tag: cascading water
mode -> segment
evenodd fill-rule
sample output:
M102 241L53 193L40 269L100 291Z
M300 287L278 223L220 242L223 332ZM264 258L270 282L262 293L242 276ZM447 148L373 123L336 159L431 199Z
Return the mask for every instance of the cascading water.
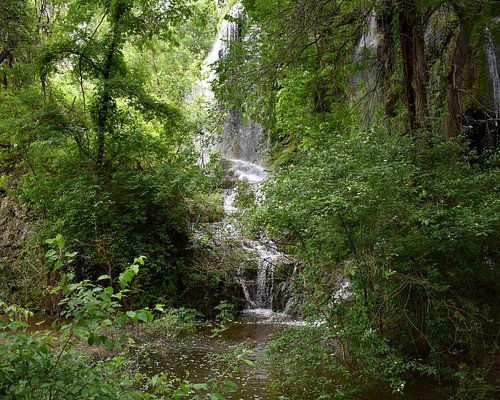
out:
M376 112L376 106L381 92L377 89L378 85L378 81L374 66L376 59L377 48L379 44L379 40L377 32L377 15L373 10L365 19L361 36L354 51L353 58L363 66L353 77L353 90L358 92L356 96L362 101L361 109L362 109L363 120L367 122L371 121Z
M493 92L493 104L495 115L495 119L497 122L500 118L500 82L498 69L498 65L494 42L492 36L491 31L486 26L485 30L486 44L486 52L489 70L490 78L492 82Z
M361 58L364 49L372 50L376 50L379 41L377 35L377 28L376 15L375 11L372 11L367 19L365 26L364 25L363 33L358 43L356 50L356 57Z
M254 255L256 262L255 267L250 269L240 266L236 268L237 279L243 290L249 308L255 310L273 310L287 311L289 303L288 301L291 284L285 280L277 284L275 280L275 272L276 266L281 264L292 265L291 259L277 250L275 244L264 235L258 240L250 240L239 233L231 218L238 210L235 204L238 194L238 188L224 190L224 209L227 215L224 231L226 236L239 240L245 250ZM261 158L259 150L263 135L263 128L257 123L248 119L246 124L242 124L238 115L230 109L228 115L222 127L222 138L214 148L220 151L223 159L228 166L228 174L237 182L244 182L253 193L257 199L261 196L260 191L260 185L266 179L268 174L264 167L254 163ZM228 19L222 20L221 27L215 44L205 61L205 73L207 77L201 84L201 88L204 93L205 101L213 101L214 96L210 89L210 84L215 74L211 67L215 62L228 56L230 52L231 42L241 39L241 27L239 23L244 17L244 8L238 1L230 10Z
M293 263L291 259L276 249L276 245L269 239L263 235L257 240L251 240L242 235L231 222L231 216L238 212L238 208L234 205L238 194L237 188L224 190L224 209L228 217L226 223L226 235L239 240L242 245L249 253L254 255L256 265L251 268L237 267L237 279L243 290L248 307L253 310L278 310L284 312L288 311L291 288L291 282L284 278L278 283L275 279L275 269L280 264L291 266ZM227 160L230 166L228 173L237 181L245 182L258 199L260 195L260 185L267 177L268 173L262 166L238 159ZM295 275L292 270L291 276Z

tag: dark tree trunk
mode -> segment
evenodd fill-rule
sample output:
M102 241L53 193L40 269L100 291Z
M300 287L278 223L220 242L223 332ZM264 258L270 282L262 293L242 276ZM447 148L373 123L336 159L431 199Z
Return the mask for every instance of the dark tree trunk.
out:
M106 135L110 130L109 124L110 114L114 110L115 102L112 93L112 89L110 83L114 73L113 69L119 55L122 38L121 20L127 10L126 4L122 1L117 1L111 14L112 34L111 41L107 50L106 57L103 67L103 85L101 93L98 98L96 126L97 124L97 145L96 164L98 168L102 168L104 164L104 159Z
M410 121L409 126L411 132L423 128L427 128L427 98L426 93L427 73L424 52L424 43L422 25L420 15L417 9L417 4L416 0L400 0L400 11L399 22L401 49L403 66L404 99L409 112Z
M382 0L381 7L377 16L377 30L382 36L377 49L377 53L379 68L379 75L382 82L382 90L384 102L385 116L389 118L395 117L395 113L394 108L397 97L393 89L393 77L395 61L394 53L393 38L392 23L394 15L394 5L393 0Z
M2 63L11 55L10 50L8 47L0 52L0 64Z

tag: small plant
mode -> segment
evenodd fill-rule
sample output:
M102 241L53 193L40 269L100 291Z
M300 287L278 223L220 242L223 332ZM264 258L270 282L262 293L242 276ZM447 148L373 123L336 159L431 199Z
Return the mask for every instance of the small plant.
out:
M0 398L5 399L58 399L67 398L90 399L109 399L113 398L128 399L138 398L136 393L130 390L133 381L121 370L122 359L117 356L90 366L90 355L77 349L92 346L102 346L108 351L121 349L122 341L118 339L112 340L104 333L118 325L125 326L128 319L135 321L152 321L153 314L148 310L120 312L120 302L127 294L129 284L144 262L143 257L139 257L119 276L120 290L116 291L111 286L103 287L95 285L88 281L69 283L72 278L72 273L64 273L58 285L65 297L58 303L68 321L52 324L53 331L30 329L29 319L33 314L24 308L0 302L1 313L6 317L0 323ZM46 241L55 247L46 252L47 260L53 271L60 271L76 253L65 252L65 239L59 235ZM102 275L101 280L110 278Z
M216 316L216 320L222 322L230 322L234 320L236 318L237 312L235 304L227 302L228 301L221 301L215 308L218 312Z
M181 307L182 308L174 308L162 309L159 316L150 324L145 327L146 331L155 334L157 339L177 337L177 336L187 334L194 334L200 323L202 314L193 309Z
M236 318L237 312L235 304L225 301L221 301L218 305L214 307L218 312L215 318L218 324L212 329L212 336L214 337L218 336L223 332L228 329L232 321Z
M236 206L239 208L249 208L253 206L255 202L255 194L247 181L237 181L237 191Z

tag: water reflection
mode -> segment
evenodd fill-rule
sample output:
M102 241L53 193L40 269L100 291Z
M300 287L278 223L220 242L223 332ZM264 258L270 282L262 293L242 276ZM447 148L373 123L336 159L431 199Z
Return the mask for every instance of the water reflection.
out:
M267 373L262 360L263 351L273 335L290 324L286 316L266 310L251 310L244 313L224 331L217 336L211 336L210 328L198 335L173 338L163 342L158 346L154 345L146 351L141 350L138 356L138 364L141 371L150 375L169 371L173 376L196 383L200 383L212 379L221 379L235 362L237 351L243 347L253 351L249 357L256 364L249 366L240 364L241 370L235 373L232 379L237 385L237 391L226 395L226 399L251 399L274 400L287 399L286 393L278 393L272 389L272 379L278 379L275 375ZM426 381L419 378L418 382L407 385L404 398L408 400L443 400L449 397L435 385L433 381ZM371 392L360 395L355 399L362 400L393 400L400 399L401 395L388 392L375 387ZM306 399L307 388L295 388L302 391L305 397L292 397ZM333 391L331 398L335 397ZM294 388L290 388L291 393Z
M226 399L278 399L269 389L266 371L258 361L270 337L279 327L273 324L269 318L253 313L243 313L238 320L233 323L225 330L214 336L208 328L199 334L158 341L153 340L151 346L137 350L137 363L141 372L150 375L167 372L176 377L198 383L220 378L227 374L237 362L237 356L243 348L252 351L245 357L255 363L252 367L240 362L238 371L234 372L233 380L237 385L237 391L226 395Z

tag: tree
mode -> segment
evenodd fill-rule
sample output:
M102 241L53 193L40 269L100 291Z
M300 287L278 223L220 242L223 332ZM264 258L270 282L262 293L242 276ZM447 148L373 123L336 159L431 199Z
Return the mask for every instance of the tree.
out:
M153 37L169 38L176 24L188 17L189 9L183 0L179 0L167 3L151 0L97 0L89 1L75 0L69 4L66 10L66 22L60 29L54 40L46 46L41 65L45 65L45 75L49 74L50 68L55 69L63 67L62 61L68 62L80 81L81 93L84 100L86 96L83 80L88 79L95 88L91 102L90 115L95 136L94 149L88 156L93 159L98 170L104 168L111 160L106 158L106 142L111 140L123 122L120 118L118 100L123 99L130 106L144 115L164 119L166 125L174 125L179 116L178 111L167 102L146 94L144 78L131 72L124 55L125 43L132 42L139 46L148 46L147 40Z
M21 59L30 51L30 47L35 43L33 39L35 30L31 7L30 3L25 0L4 0L0 5L0 69L3 73L3 83L4 87L8 87L8 69L12 68L17 60Z
M377 10L377 29L381 36L379 44L377 48L377 54L379 66L379 75L382 82L382 89L384 104L384 111L387 118L395 118L395 112L394 108L397 100L397 94L394 89L395 57L395 53L393 37L393 23L395 16L395 5L393 0L381 0Z
M427 121L428 116L426 87L427 81L427 67L425 57L423 32L421 15L418 2L415 0L399 0L399 30L401 50L401 55L403 67L404 103L408 110L409 114L409 127L412 132L418 129L424 129L428 126Z
M463 83L465 79L472 79L467 75L466 66L470 61L471 49L470 44L473 32L476 24L481 21L481 15L485 5L485 1L449 1L456 15L457 23L452 63L449 74L446 80L446 91L447 111L444 125L445 137L449 139L459 136L462 132L462 120L464 114L462 96L463 98Z

